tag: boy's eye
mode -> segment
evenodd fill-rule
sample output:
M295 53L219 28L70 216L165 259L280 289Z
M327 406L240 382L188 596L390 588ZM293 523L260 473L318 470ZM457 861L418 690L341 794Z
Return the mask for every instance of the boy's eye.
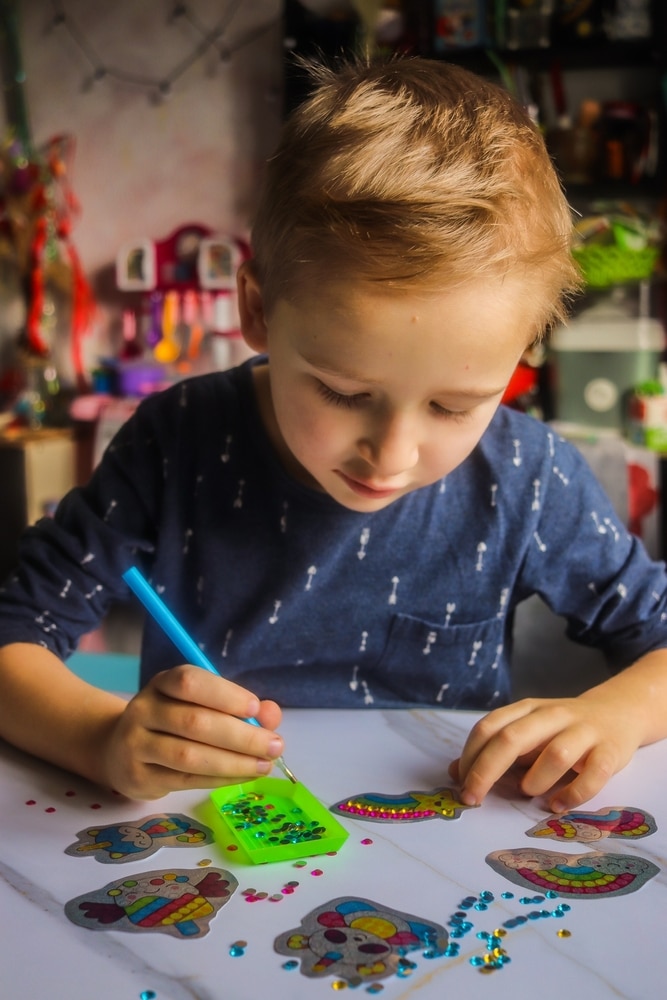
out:
M454 421L464 421L470 418L472 411L468 410L454 411L449 409L436 402L432 402L431 407L433 411L437 416Z
M317 379L316 386L318 392L326 402L339 406L350 408L358 406L368 398L367 394L362 393L346 395L337 392Z
M344 394L336 391L318 379L315 383L318 394L328 403L337 406L351 409L364 405L371 398L369 393L360 393ZM449 410L441 404L434 401L429 404L432 411L436 416L456 422L461 422L470 418L473 410Z

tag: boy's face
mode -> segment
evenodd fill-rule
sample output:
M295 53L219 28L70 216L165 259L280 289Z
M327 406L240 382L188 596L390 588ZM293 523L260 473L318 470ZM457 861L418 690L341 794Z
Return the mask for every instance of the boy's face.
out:
M243 332L252 348L269 354L269 364L255 369L259 405L267 430L286 468L300 481L324 490L345 507L360 512L375 512L415 489L434 483L456 468L474 449L495 412L514 369L535 334L534 302L524 281L484 279L461 288L439 292L389 293L362 285L354 287L331 283L294 303L280 300L267 318L262 311L260 290L250 270L243 270L239 279L239 301Z

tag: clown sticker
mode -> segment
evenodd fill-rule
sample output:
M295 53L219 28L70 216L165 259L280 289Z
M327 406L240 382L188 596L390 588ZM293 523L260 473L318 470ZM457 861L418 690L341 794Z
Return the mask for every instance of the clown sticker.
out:
M121 863L145 858L155 853L161 846L180 847L197 847L213 842L213 834L210 829L182 814L156 814L134 821L102 827L89 828L77 834L78 840L65 849L66 854L76 857L92 856L102 863Z
M300 970L303 975L314 978L335 975L355 986L395 974L410 950L429 948L435 955L443 952L447 945L448 935L444 927L434 922L394 910L386 906L356 897L340 897L312 911L304 918L300 926L284 933L275 940L274 947L279 954L302 960Z

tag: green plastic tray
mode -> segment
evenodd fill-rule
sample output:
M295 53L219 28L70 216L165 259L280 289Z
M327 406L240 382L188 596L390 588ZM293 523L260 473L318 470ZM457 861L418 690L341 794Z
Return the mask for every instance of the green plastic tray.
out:
M209 794L214 807L213 823L217 836L223 836L228 841L230 836L253 864L302 858L338 850L349 834L330 812L304 785L279 778L263 777L248 782L217 788Z

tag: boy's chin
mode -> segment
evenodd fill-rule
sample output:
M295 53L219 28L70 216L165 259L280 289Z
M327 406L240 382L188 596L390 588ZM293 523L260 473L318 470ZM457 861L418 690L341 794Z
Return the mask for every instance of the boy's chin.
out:
M325 490L329 496L342 506L349 510L361 513L371 513L385 509L406 494L402 491L397 491L388 496L380 497L364 496L360 496L339 487L338 489Z

